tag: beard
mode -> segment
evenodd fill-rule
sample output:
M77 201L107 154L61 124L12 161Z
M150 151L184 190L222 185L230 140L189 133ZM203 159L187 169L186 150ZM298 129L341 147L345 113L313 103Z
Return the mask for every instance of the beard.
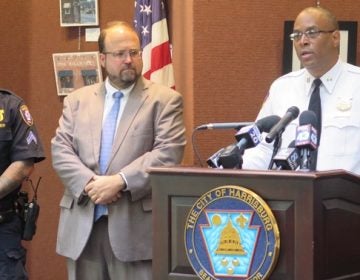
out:
M137 73L135 69L131 68L123 70L117 75L113 75L109 73L107 73L110 81L115 85L120 88L126 88L134 84L140 75Z
M125 69L127 70L122 70L120 73L120 79L124 82L129 82L134 83L137 78L138 77L135 69Z

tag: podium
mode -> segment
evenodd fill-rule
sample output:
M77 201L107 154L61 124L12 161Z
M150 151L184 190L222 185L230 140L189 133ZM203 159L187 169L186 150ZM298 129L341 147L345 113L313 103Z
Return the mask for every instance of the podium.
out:
M284 171L258 171L179 167L149 169L152 187L153 201L153 279L169 279L174 280L187 279L199 279L196 275L187 259L184 242L184 231L187 214L197 199L210 190L220 186L231 185L242 186L258 194L270 207L277 221L280 232L280 252L277 264L269 279L284 280L360 279L360 177L341 170L314 172Z

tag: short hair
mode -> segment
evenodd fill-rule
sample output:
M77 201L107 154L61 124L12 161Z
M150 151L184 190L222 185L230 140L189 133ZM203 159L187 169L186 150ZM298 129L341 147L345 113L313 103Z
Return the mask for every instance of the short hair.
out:
M133 26L128 23L124 21L112 21L108 23L107 24L105 28L101 30L98 40L98 44L99 52L102 53L105 51L105 40L108 30L112 29L112 28L121 26L133 32L139 39L139 37L136 31Z

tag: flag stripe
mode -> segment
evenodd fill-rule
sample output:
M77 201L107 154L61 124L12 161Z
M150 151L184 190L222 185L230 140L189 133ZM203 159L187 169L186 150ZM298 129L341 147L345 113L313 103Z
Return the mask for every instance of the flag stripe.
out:
M153 48L152 47L151 54L151 68L150 66L151 71L155 71L160 69L165 66L169 64L171 64L171 60L170 53L166 51L169 49L169 43L167 42L165 43L157 46Z
M154 23L153 22L152 31L152 42L151 40L152 45L156 45L161 44L165 42L168 42L169 40L167 29L167 23L166 19L164 19L158 22ZM166 32L162 32L165 30L166 30Z
M147 49L152 53L148 56L151 57L151 60L147 60L145 65L145 61L144 63L143 68L143 74L148 72L151 73L155 71L160 70L161 68L172 64L171 58L169 53L164 52L168 46L166 46L168 43L162 45L152 49Z
M151 68L151 44L148 44L143 50L142 56L143 60L143 73L148 72Z
M148 71L148 72L144 74L144 76L154 82L162 84L172 88L175 88L175 85L173 68L172 64L170 64L164 67L159 70L152 72Z

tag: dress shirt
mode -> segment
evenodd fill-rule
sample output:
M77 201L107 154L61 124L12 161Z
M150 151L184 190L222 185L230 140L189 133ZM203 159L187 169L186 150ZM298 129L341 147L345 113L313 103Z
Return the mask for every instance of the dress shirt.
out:
M322 84L320 87L320 93L322 105L322 131L318 153L318 157L317 170L343 169L360 175L360 68L343 62L339 60L328 72L321 77ZM297 106L301 112L307 110L311 93L314 79L306 69L302 69L283 76L274 81L270 88L269 94L265 102L258 115L257 120L269 115L277 115L281 117L285 114L288 108L292 106ZM243 169L267 169L272 155L272 144L267 144L263 140L261 144L254 148L245 151ZM299 119L297 118L288 125L282 136L282 148L286 148L295 137Z

